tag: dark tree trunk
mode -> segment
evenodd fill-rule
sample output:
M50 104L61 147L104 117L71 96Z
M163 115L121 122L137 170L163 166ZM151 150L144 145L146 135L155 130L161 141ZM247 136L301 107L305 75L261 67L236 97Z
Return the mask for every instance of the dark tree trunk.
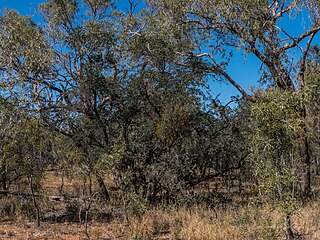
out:
M109 201L110 197L110 195L104 182L101 176L97 176L97 181L99 185L100 190L105 201Z
M6 191L7 189L8 191L8 186L7 171L7 161L5 158L4 163L2 169L2 174L1 178L2 190Z
M1 179L2 190L4 191L8 190L7 183L7 179L6 172L3 172Z
M59 194L62 195L63 194L64 180L64 172L62 169L61 180L61 184L59 188Z
M287 214L286 217L286 239L289 240L294 240L294 234L292 229L291 218L291 214Z
M31 193L32 199L36 214L36 226L39 227L40 227L40 209L37 201L36 198L34 191L33 178L32 174L30 174L29 177L29 182Z

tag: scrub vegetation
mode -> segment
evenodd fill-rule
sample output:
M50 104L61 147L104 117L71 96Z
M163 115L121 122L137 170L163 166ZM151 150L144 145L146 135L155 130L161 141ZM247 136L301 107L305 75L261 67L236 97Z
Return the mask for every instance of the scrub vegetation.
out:
M44 19L38 23L12 9L2 10L0 17L0 239L252 239L320 239L319 201L320 191L320 120L320 49L319 42L320 20L320 2L316 0L244 0L232 1L210 0L147 0L143 3L128 0L126 10L111 0L48 0L39 5L38 13ZM249 91L240 85L247 81L231 74L230 67L235 55L243 54L243 58L254 56L261 65L256 85L260 86ZM211 81L219 81L238 90L239 94L226 103L212 93ZM293 34L288 26L294 22L298 29Z

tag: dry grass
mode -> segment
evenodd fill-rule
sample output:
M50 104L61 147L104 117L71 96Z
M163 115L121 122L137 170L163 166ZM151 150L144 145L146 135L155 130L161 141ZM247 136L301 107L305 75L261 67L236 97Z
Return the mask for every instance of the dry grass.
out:
M128 220L120 221L116 219L107 224L93 223L89 225L88 232L91 239L121 239L125 240L130 239L136 240L161 239L201 240L256 239L285 239L283 215L279 212L268 206L260 208L249 206L238 209L214 210L201 207L195 207L190 209L184 208L166 210L156 209L148 211L141 217L129 217ZM39 228L35 228L31 222L23 221L18 223L7 222L0 225L0 239L87 239L84 230L84 226L74 223L45 223ZM314 203L306 206L296 213L293 219L293 228L300 238L296 239L320 239L320 207L318 203Z
M220 240L281 239L285 239L284 216L271 206L258 207L254 206L232 207L231 205L227 207L214 209L197 206L190 208L183 207L172 209L164 209L158 208L147 211L142 215L136 216L132 214L127 217L121 212L113 214L113 207L105 207L116 218L106 221L109 223L94 222L94 216L88 227L88 234L92 240L114 239L133 240L163 239L172 240ZM0 216L2 223L0 221L0 240L5 239L50 239L54 240L69 239L87 239L84 225L65 219L59 223L53 219L67 211L66 204L57 202L41 203L42 210L47 211L47 222L42 223L41 228L36 228L31 221L33 211L32 204L25 200L15 200L7 197L0 199ZM293 229L298 237L297 239L320 239L320 203L312 203L301 208L293 217ZM61 181L59 177L52 174L46 178L45 189L50 194L57 194ZM64 190L72 195L77 195L78 181L65 179ZM48 218L51 214L54 218Z
M296 231L300 233L305 234L307 240L308 239L320 239L320 203L316 203L312 204L309 204L309 205L302 208L296 213L293 219L293 227Z
M147 213L139 220L135 219L131 221L129 226L130 231L128 235L135 237L137 239L180 239L191 240L236 239L276 239L276 235L279 233L278 224L270 225L263 215L257 217L257 210L248 208L244 208L239 211L233 210L219 211L217 212L211 209L206 209L198 207L190 209L183 208L176 210L167 211L155 210ZM278 215L274 213L274 217L275 223L278 222Z
M261 208L250 206L239 209L229 209L216 211L199 207L189 209L183 208L168 211L158 210L149 211L140 219L135 218L130 221L126 232L126 236L131 239L174 239L193 240L246 239L285 239L285 219L283 214L269 206ZM297 239L320 239L320 203L314 203L306 206L296 213L293 219L293 229Z

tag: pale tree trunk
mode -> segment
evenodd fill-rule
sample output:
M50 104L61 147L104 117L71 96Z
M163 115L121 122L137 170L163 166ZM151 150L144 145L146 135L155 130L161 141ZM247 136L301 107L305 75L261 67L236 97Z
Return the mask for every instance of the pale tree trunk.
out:
M308 139L306 135L306 130L304 130L304 136L302 136L301 141L300 147L301 167L301 196L304 197L304 198L309 196L311 191L311 170L310 166L311 162L309 150L309 146Z
M301 116L303 121L303 129L302 133L300 137L300 147L301 167L300 171L301 191L301 197L305 198L310 196L311 188L311 167L310 169L311 162L311 158L309 150L309 143L307 129L307 111L306 106L303 106L300 113Z

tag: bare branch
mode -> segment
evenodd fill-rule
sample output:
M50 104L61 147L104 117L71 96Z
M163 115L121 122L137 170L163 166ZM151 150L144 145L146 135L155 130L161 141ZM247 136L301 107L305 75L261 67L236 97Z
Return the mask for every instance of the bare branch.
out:
M290 11L297 5L297 1L292 2L288 7L284 8L285 2L284 0L282 3L282 5L280 11L274 15L274 18L277 19L281 17L286 13ZM276 8L278 8L278 1L275 2L277 3Z
M238 83L222 68L217 62L211 54L207 53L202 53L195 56L199 58L204 57L208 57L211 59L215 66L213 72L219 73L221 75L231 84L243 95L243 97L247 99L248 100L253 101L253 99Z
M291 44L287 44L284 46L278 49L277 54L280 54L285 51L292 48L296 47L301 41L310 36L317 33L320 29L320 27L316 27L316 28L311 29L307 31L294 40Z
M299 73L299 80L302 88L304 87L305 83L305 79L304 79L306 67L306 59L312 42L316 34L316 32L314 32L310 37L307 44L304 52L303 53L303 54L301 62L301 67Z

